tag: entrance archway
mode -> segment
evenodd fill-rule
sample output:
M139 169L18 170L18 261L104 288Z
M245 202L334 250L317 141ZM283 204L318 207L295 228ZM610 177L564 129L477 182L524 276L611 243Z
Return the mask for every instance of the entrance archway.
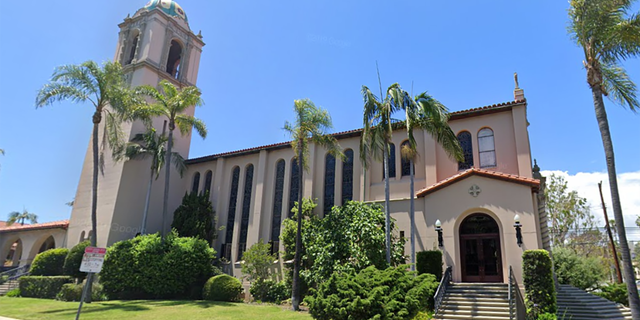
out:
M497 223L493 218L488 215L480 213L475 213L465 218L461 224L459 229L460 241L460 249L461 273L463 282L503 282L500 237L500 231Z

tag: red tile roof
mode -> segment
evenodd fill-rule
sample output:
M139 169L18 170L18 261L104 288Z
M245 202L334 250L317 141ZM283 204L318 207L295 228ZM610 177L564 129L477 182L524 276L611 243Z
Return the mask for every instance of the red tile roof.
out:
M464 179L470 176L475 175L516 183L529 186L538 191L540 184L539 180L516 175L481 169L475 168L471 168L434 184L417 192L416 197L423 197L431 193L451 185L456 182Z
M263 150L276 150L290 147L290 141L277 143L233 151L220 153L186 160L186 164L193 164L210 161L223 157L234 156L238 156L248 154L257 153ZM506 102L482 107L458 111L452 112L450 114L450 120L456 120L474 116L479 116L487 114L510 110L513 106L526 104L526 100L516 100L514 101ZM346 138L360 135L363 129L358 129L350 130L331 134L338 139Z
M69 224L69 220L61 220L63 221L58 221L42 223L35 224L21 225L18 223L13 224L10 226L5 226L0 229L0 233L12 232L37 230L46 229L60 228L67 229Z

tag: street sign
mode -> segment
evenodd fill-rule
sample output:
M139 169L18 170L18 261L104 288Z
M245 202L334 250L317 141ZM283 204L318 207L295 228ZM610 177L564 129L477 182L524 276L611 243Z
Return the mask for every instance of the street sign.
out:
M80 268L81 272L95 273L99 273L101 271L104 260L104 257L106 252L106 248L86 247L85 250Z

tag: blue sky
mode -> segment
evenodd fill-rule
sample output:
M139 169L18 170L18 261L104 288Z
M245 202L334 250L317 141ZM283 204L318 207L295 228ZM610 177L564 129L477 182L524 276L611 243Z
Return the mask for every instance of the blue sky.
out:
M416 93L426 90L454 111L513 100L513 73L517 72L529 104L528 115L532 154L543 169L562 171L570 175L606 171L605 160L590 93L582 66L582 53L566 33L568 1L391 1L207 1L181 0L180 4L186 12L193 32L202 31L206 45L202 54L198 85L202 89L205 106L197 110L196 115L208 124L209 139L193 138L190 156L194 157L288 140L282 128L285 120L292 120L293 99L308 98L331 112L336 132L361 127L362 99L359 92L363 84L377 89L376 60L385 87L395 82ZM26 208L47 221L69 218L70 208L64 205L74 197L91 130L92 107L64 102L36 110L34 104L36 91L48 80L55 66L93 60L102 62L113 58L118 34L117 24L145 4L144 0L69 1L40 1L0 10L0 147L7 152L0 160L0 219L10 212ZM640 116L607 101L619 173L638 173ZM634 60L625 64L633 79L640 83L640 61Z

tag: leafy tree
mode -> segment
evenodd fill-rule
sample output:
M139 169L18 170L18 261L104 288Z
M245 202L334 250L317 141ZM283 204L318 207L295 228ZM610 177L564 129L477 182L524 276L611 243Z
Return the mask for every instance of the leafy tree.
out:
M204 140L207 134L206 124L203 121L188 114L187 110L192 107L197 106L202 106L204 103L200 96L201 94L200 90L194 86L190 86L179 89L173 84L165 79L159 82L159 89L148 85L138 87L137 93L152 98L154 102L141 107L136 110L136 115L142 118L163 117L168 120L169 130L165 155L164 163L171 163L173 143L173 133L176 127L177 127L182 135L187 135L193 127ZM165 181L163 203L162 226L162 234L164 238L168 204L170 181L170 165L165 166Z
M184 195L181 204L174 213L174 218L171 227L176 230L179 236L184 237L195 237L205 240L211 245L216 238L216 229L215 212L212 207L208 192L203 194L191 193Z
M309 99L294 100L294 111L296 119L294 123L285 122L284 130L288 132L292 138L291 145L299 165L299 179L298 183L299 187L298 202L299 207L298 211L302 213L303 177L303 173L307 169L308 145L311 143L326 148L332 155L343 157L336 139L327 132L332 126L331 117L327 111L318 107ZM296 251L293 263L294 263L292 297L292 310L298 311L300 302L299 277L301 254L302 238L301 240L302 215L297 215Z
M419 128L424 130L434 138L443 148L448 155L458 160L462 160L462 150L455 134L448 125L448 109L438 101L425 92L421 93L412 100L408 97L408 93L403 90L405 103L404 107L405 113L405 124L407 131L408 143L402 145L401 152L402 157L409 160L410 170L410 222L411 270L415 272L416 264L415 241L415 216L414 199L415 195L414 188L414 161L418 158L417 145L413 133L414 128Z
M570 22L569 31L574 41L583 49L584 55L583 63L587 71L587 82L592 92L595 112L603 143L606 160L612 199L612 206L619 236L624 273L628 290L630 307L634 319L640 319L640 302L625 229L618 187L613 146L603 96L607 96L617 103L634 111L640 107L640 103L637 98L637 88L635 84L629 77L622 65L623 61L629 58L636 57L640 54L640 14L631 12L635 0L615 0L609 1L587 0L571 0L569 12Z
M270 267L277 258L273 255L270 254L270 245L263 242L261 238L260 240L243 253L243 258L244 262L241 269L242 273L248 277L252 281L257 281L266 280L269 275L268 271Z
M23 212L15 211L9 213L9 217L6 223L8 226L13 224L19 221L21 225L24 225L25 220L26 220L33 224L38 222L37 221L38 215L29 212L25 209L23 209Z
M165 162L165 145L167 138L163 134L159 136L154 128L148 128L146 132L138 134L127 144L124 155L128 160L137 159L142 160L148 158L151 160L149 181L148 184L142 223L141 228L141 234L146 234L146 224L149 207L151 191L153 181L158 179L161 170ZM171 155L172 162L181 177L186 169L184 158L178 152L172 152Z
M547 209L550 225L551 239L553 246L558 247L566 246L570 238L574 236L581 230L589 231L596 229L594 217L592 216L586 199L579 196L577 192L573 190L569 191L566 180L561 176L552 174L549 178L545 191L545 196L547 200Z
M605 266L601 257L587 257L581 256L569 248L553 248L553 257L554 271L560 284L568 284L584 290L596 288L601 281L605 280L606 274Z

